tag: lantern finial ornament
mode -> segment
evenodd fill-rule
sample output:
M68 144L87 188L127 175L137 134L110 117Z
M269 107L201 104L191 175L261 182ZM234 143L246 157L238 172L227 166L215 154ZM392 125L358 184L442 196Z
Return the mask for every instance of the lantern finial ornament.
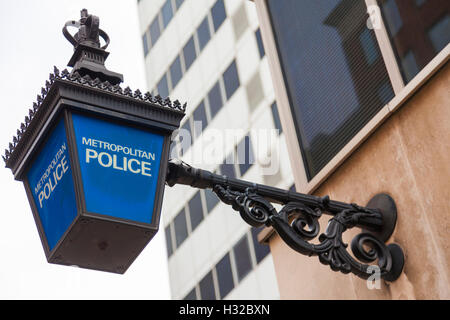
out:
M102 81L107 81L114 85L123 82L123 75L107 70L104 64L109 53L105 51L110 42L109 36L99 27L100 21L98 17L88 13L88 9L81 9L81 17L79 21L72 20L65 23L62 31L65 37L74 47L75 51L67 66L73 67L72 73L76 72L82 76L88 75L93 79L97 78ZM68 30L68 26L78 28L78 32L72 36ZM105 42L104 46L100 46L100 36Z

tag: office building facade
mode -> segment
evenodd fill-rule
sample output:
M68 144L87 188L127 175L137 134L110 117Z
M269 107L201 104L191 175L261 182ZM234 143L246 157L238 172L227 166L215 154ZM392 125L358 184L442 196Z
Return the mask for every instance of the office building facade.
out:
M148 88L152 94L188 102L186 116L172 146L171 155L189 164L229 176L288 189L294 182L288 158L278 156L288 152L279 118L267 59L262 41L254 2L242 0L139 0L138 8ZM175 185L172 189L166 186L161 228L166 238L171 291L173 299L279 299L279 293L271 254L268 246L258 242L257 237L261 230L250 228L232 208L220 202L212 190L203 190Z
M288 248L270 228L265 230L259 237L270 245L282 299L446 299L450 298L449 279L450 252L448 248L450 223L448 195L450 176L449 156L450 116L450 68L448 64L450 53L450 2L435 0L367 0L363 1L343 0L323 1L303 0L255 0L263 40L273 80L275 95L290 157L297 191L321 196L328 195L335 200L364 205L376 194L387 193L396 201L398 218L396 228L390 240L402 246L406 259L402 275L394 283L381 282L377 288L356 277L333 272L326 266L321 265L317 258L305 257ZM349 243L359 230L354 230L345 235L344 242ZM325 229L327 219L322 217L321 232Z

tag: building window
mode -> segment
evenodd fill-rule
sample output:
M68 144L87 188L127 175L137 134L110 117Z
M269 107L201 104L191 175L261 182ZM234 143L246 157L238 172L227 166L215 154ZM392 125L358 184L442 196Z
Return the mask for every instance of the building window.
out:
M257 43L259 54L261 59L262 58L265 56L265 52L263 44L261 35L260 28L259 28L255 31L255 35Z
M191 226L191 230L194 231L199 224L200 224L203 219L203 212L201 200L200 191L198 191L194 196L188 203L190 216Z
M449 6L448 1L411 1L389 0L379 0L379 4L382 9L383 16L392 45L398 60L398 64L404 80L407 83L435 57L450 41L450 29Z
M213 278L212 273L210 270L200 282L199 284L201 299L204 300L214 300L216 299Z
M183 53L185 65L185 70L187 71L195 60L197 56L195 46L194 39L191 35L191 37L183 48Z
M160 34L159 15L159 13L154 19L150 25L150 33L151 43L153 47L159 38L160 36Z
M255 253L256 261L259 264L270 252L270 247L267 245L262 244L258 241L257 237L263 228L264 227L259 227L261 228L251 228L252 237L254 248Z
M450 16L447 14L433 25L428 31L428 35L433 46L436 52L440 52L450 41Z
M209 41L211 37L211 33L210 31L209 24L208 15L207 15L199 26L197 30L197 36L198 38L200 51L204 50L203 49Z
M251 142L250 136L246 135L237 146L237 156L239 165L240 175L243 176L253 164L255 160L254 158L252 145Z
M225 20L226 18L226 13L224 4L223 0L218 0L213 6L211 10L211 14L213 19L213 22L214 30L217 31Z
M172 84L172 89L174 89L182 77L183 76L182 71L180 60L180 56L177 56L176 58L170 67L171 80Z
M183 301L184 300L197 300L197 297L195 287L184 297Z
M222 96L220 88L220 83L218 80L216 83L209 92L208 95L208 100L211 113L211 118L213 118L219 111L222 108L223 104Z
M219 202L219 200L216 194L209 189L205 189L204 192L206 201L206 205L208 213L210 213L215 207Z
M241 281L252 269L252 265L250 255L248 242L246 233L237 243L233 248L236 264L237 273L239 281Z
M202 101L193 112L194 128L193 128L195 138L198 138L201 134L203 130L207 127L208 123L205 106L204 101Z
M271 106L271 110L274 123L274 128L278 130L278 134L280 134L282 133L282 129L281 122L278 111L278 108L276 102L274 102Z
M373 35L369 30L370 29L364 29L364 31L360 33L359 40L363 49L364 54L368 64L371 65L376 62L379 57L377 48L377 44L375 39Z
M360 40L375 39L374 31L368 29L366 24L368 17L365 1L342 0L320 1L307 0L303 1L291 0L282 1L268 0L267 2L292 114L299 139L308 179L312 179L355 135L394 95L386 69L378 46L369 43L361 44ZM389 89L384 91L387 97L379 98L379 88L383 85Z
M235 167L235 156L234 152L231 152L224 160L224 164L223 162L220 166L220 170L221 174L226 176L230 178L236 178Z
M169 224L165 229L165 236L166 240L167 254L169 258L173 253L172 241L171 234L171 224Z
M180 147L180 156L183 156L191 146L192 142L192 132L190 122L190 118L187 118L183 125L181 127L182 131L178 133L180 138L181 136Z
M216 268L217 276L220 298L221 299L225 298L230 291L234 288L234 283L233 279L231 266L229 252L217 263Z
M172 7L171 0L166 0L165 4L163 6L161 11L162 15L163 25L165 29L173 17L173 11Z
M233 61L226 70L223 75L224 84L225 86L226 98L227 100L231 98L235 91L239 88L240 84L239 78L235 61Z
M167 77L166 73L161 79L158 84L157 87L158 93L161 97L165 98L168 97L169 93L167 78Z
M176 244L177 248L181 245L188 235L188 231L187 227L186 216L184 208L177 214L177 215L174 219L175 236L176 240Z
M395 36L401 28L403 24L403 22L397 5L396 0L385 0L382 6L383 15L386 17L385 19L389 33Z
M149 52L149 50L147 37L147 33L144 33L142 37L142 38L144 53L145 58L148 54Z
M179 9L183 3L185 1L183 0L175 0L176 10L180 10Z
M404 57L400 59L401 67L406 81L409 81L420 71L413 51L412 52L411 50L406 53Z

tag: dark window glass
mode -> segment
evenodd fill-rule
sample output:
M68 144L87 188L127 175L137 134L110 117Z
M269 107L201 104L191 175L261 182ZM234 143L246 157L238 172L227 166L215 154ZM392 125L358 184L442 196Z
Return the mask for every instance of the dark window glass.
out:
M171 225L169 224L165 229L165 236L166 240L167 254L169 258L172 255L173 251L171 236Z
M184 300L197 300L196 291L195 293L195 288L193 288L184 298Z
M183 156L187 151L190 147L192 143L192 133L190 123L190 119L188 118L181 127L181 129L185 129L179 131L180 144L179 153L180 151L180 156Z
M202 300L216 300L215 293L214 285L213 281L212 272L210 271L200 282L199 284L201 297Z
M145 32L142 37L143 45L144 52L144 56L146 57L149 51L147 36L147 35Z
M265 53L265 52L262 40L260 29L258 28L255 33L255 35L258 47L259 53L261 58L264 57Z
M282 128L280 119L276 102L275 102L271 105L271 109L274 123L275 129L277 129L279 134L282 133Z
M194 127L195 137L197 138L207 126L208 122L206 114L206 110L205 108L204 101L202 101L193 112Z
M168 97L169 93L168 86L167 77L166 73L161 79L158 84L157 87L158 93L161 97L165 98Z
M237 149L237 155L239 163L240 175L243 176L253 164L255 159L254 158L253 151L251 143L251 140L249 136L245 136L243 140L238 144Z
M233 61L223 74L224 83L225 87L227 101L231 97L240 85L240 83L235 61Z
M238 276L239 282L251 271L252 267L247 237L247 235L244 235L233 248L234 253L235 257Z
M199 43L200 50L204 50L203 49L209 41L211 37L211 35L209 25L208 17L207 15L199 26L197 30L197 35Z
M419 7L425 3L427 1L425 0L415 0L416 5Z
M232 153L228 155L224 161L224 163L220 165L220 171L222 175L226 175L227 177L234 178L236 177L235 170L235 164L234 166L235 161L234 157L234 153Z
M183 50L184 59L185 63L185 67L186 71L187 71L195 60L197 56L195 46L194 39L195 38L191 37L184 47Z
M172 7L171 0L167 0L163 6L161 10L163 21L164 28L168 25L171 20L173 16L173 12Z
M211 113L211 118L213 118L223 106L223 102L221 93L220 89L220 85L219 81L218 81L209 92L208 95L209 104Z
M440 51L449 43L450 33L450 15L447 14L433 25L429 30L428 33L430 39L436 52Z
M219 200L216 194L209 189L205 189L204 191L206 200L206 204L208 213L212 211L215 207L219 201Z
M229 292L234 288L234 284L231 267L229 253L227 253L218 263L216 266L217 275L220 295L220 299L224 299Z
M296 188L294 183L292 186L291 184L291 188L290 186L289 191L294 192L296 192Z
M305 166L309 180L316 175L383 106L386 99L391 99L394 95L379 48L371 43L374 38L373 30L367 30L367 8L364 1L342 0L319 1L309 0L302 1L292 0L280 1L268 0L268 5L292 112L304 157ZM379 89L382 84L386 84L386 97L379 97Z
M262 227L258 228L253 228L251 229L253 242L255 253L257 263L260 263L270 252L270 247L267 245L262 244L258 242L257 236L261 231L264 228Z
M405 82L408 82L438 54L450 41L450 1L417 1L389 0L379 0L382 13L393 48L396 53L402 74Z
M217 31L222 24L226 18L226 14L225 7L223 1L224 0L218 0L214 5L211 10L211 14L213 19L214 30Z
M175 2L177 10L179 9L182 4L183 4L184 0L175 0Z
M365 56L368 64L371 65L376 62L379 56L377 48L377 45L375 37L372 32L371 33L369 29L365 29L360 35L359 38Z
M177 56L177 57L174 61L170 67L171 80L172 84L172 89L175 88L178 83L182 77L182 72L180 60L180 56Z
M186 218L185 210L183 208L177 215L174 220L175 235L177 248L181 245L188 235L187 225Z
M190 216L191 224L191 230L194 231L196 227L200 224L203 219L203 211L201 202L200 191L198 191L194 196L188 203L189 207Z
M150 26L150 35L152 46L154 46L158 39L159 39L160 35L159 16L160 15L157 15L152 22Z

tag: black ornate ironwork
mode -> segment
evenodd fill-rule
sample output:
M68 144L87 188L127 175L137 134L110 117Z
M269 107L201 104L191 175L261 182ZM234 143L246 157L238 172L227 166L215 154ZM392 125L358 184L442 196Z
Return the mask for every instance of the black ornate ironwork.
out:
M37 95L36 101L28 111L28 115L25 117L24 122L20 124L20 129L17 130L16 134L2 156L3 159L6 165L17 146L22 139L30 124L34 122L35 117L40 113L40 109L49 93L52 86L56 81L66 81L75 84L91 88L99 89L119 96L150 103L157 106L185 112L187 106L187 102L182 105L180 101L176 100L173 103L168 97L164 100L158 95L154 97L149 91L142 95L139 89L138 89L133 92L128 86L124 89L118 84L114 85L107 81L102 81L98 78L91 78L91 76L87 74L82 76L77 72L70 72L66 69L61 71L55 66L52 73L50 73L49 78L45 83L45 86L41 88L41 94Z
M376 233L363 232L354 237L351 243L352 256L347 250L348 245L343 241L343 235L345 231L356 226L370 229L376 232L380 232L385 228L393 230L392 226L387 226L383 223L390 220L385 217L394 213L381 211L377 208L370 208L330 200L328 196L322 198L279 189L214 174L208 171L193 168L186 164L178 161L170 161L169 166L169 172L166 180L168 185L185 184L199 188L211 188L223 203L230 205L238 212L244 221L253 227L272 226L286 244L299 253L309 256L318 256L320 262L325 265L329 265L332 270L344 273L352 273L364 279L369 279L377 270L381 278L390 281L397 279L403 269L404 259L403 253L400 247L394 244L386 246ZM333 215L325 231L319 235L320 230L319 219L324 213ZM282 210L277 211L271 202L283 204ZM319 243L309 242L318 236ZM375 262L377 265L368 265Z

